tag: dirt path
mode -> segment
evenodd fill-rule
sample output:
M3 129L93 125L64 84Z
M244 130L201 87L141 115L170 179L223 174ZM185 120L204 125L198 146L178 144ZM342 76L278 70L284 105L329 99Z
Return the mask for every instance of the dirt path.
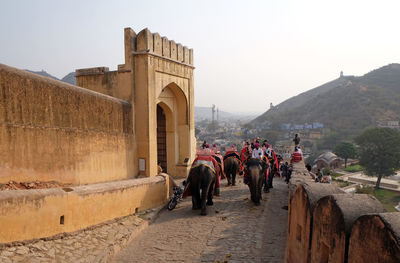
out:
M172 211L163 210L154 222L114 258L114 262L231 262L283 262L286 237L287 211L281 208L287 205L287 185L276 178L270 193L263 195L263 203L256 208L249 200L249 188L241 183L234 187L222 187L221 197L214 198L214 206L209 208L208 216L200 216L198 211L191 210L191 202L190 197L180 204ZM227 184L223 180L223 185Z

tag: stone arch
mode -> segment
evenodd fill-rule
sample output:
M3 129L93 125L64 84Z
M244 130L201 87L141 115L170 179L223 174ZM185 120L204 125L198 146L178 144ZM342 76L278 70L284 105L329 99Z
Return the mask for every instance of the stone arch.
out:
M163 172L169 172L175 168L173 166L175 162L175 138L174 134L176 129L174 124L175 120L173 112L167 104L163 102L159 102L157 105L157 162L161 162L161 165L163 169ZM160 122L159 118L160 112L160 108L165 119L165 127L160 127ZM163 142L163 137L165 137L165 142ZM160 156L165 155L165 159Z
M167 170L170 175L180 175L180 167L185 165L185 159L190 158L190 150L187 146L190 142L190 135L188 110L188 101L186 96L182 89L174 82L172 82L163 87L157 96L156 104L162 108L166 115L167 129L166 139L167 151Z
M176 109L178 114L177 118L178 124L188 124L188 100L183 90L174 82L170 82L169 84L164 87L161 88L160 92L157 96L158 100L160 100L160 102L163 97L171 96L171 92L175 98L177 107Z

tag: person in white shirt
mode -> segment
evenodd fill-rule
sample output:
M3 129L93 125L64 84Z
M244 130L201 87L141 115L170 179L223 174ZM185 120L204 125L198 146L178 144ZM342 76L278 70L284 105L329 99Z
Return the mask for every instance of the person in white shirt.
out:
M266 156L269 158L272 156L272 149L270 145L268 143L268 147L264 149L266 150L264 151Z
M303 154L301 149L300 146L299 146L294 147L298 149L296 150L301 154Z
M256 143L254 144L255 148L253 150L252 154L252 158L260 159L260 161L263 157L263 151L260 147L259 143Z

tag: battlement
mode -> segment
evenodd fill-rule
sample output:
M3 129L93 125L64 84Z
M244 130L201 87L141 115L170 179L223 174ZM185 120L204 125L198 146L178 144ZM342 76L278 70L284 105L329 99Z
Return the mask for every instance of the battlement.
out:
M152 33L149 29L145 28L137 34L135 33L133 29L128 27L124 29L125 43L125 63L129 63L131 55L146 54L150 54L166 58L182 64L193 65L193 50L179 43L177 43L173 40L168 40L166 36L161 37L159 33Z
M193 56L193 49L189 49L188 47L176 42L173 40L168 40L166 36L161 37L159 33L152 33L149 29L145 28L137 34L132 28L129 27L124 29L124 49L125 63L118 66L118 71L109 71L109 67L99 67L80 69L76 69L76 74L78 85L82 84L79 77L95 75L104 75L108 73L112 74L113 72L120 73L131 72L133 64L133 57L139 55L150 55L166 59L174 63L178 63L184 66L188 66L193 68L194 59Z
M375 197L365 194L353 194L347 193L333 184L326 184L316 183L305 168L303 162L293 164L293 171L289 185L288 224L288 234L286 246L286 258L284 262L290 263L339 262L357 263L362 262L400 262L400 212L387 213L384 207Z
M94 67L96 68L92 68L78 69L76 70L75 75L77 77L84 75L93 75L106 74L104 73L109 72L109 68L107 67Z

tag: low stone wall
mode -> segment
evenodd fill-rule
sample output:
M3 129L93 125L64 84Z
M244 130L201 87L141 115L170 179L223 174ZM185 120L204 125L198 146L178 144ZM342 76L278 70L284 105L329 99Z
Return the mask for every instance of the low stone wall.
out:
M62 183L69 183L74 185L110 181L130 178L137 175L135 141L132 120L133 113L131 104L125 101L55 80L0 64L0 184L12 181L22 182L43 181L56 181Z
M347 194L334 185L315 183L311 178L304 167L304 162L294 164L294 169L289 187L289 198L288 235L286 250L285 262L291 263L326 262L399 262L400 254L399 250L400 244L400 213L386 213L381 203L373 196L362 194Z
M354 224L349 243L349 251L348 262L350 263L367 262L375 262L396 263L400 262L400 213L382 213L380 214L375 214L365 215L357 219Z
M386 212L382 205L375 197L364 194L335 194L321 198L316 205L313 215L313 219L311 249L311 262L328 262L343 263L347 257L348 241L354 221L360 216L368 213L377 212Z
M287 259L288 262L309 262L309 252L311 244L311 231L313 223L313 214L315 206L319 199L329 194L340 193L344 193L339 189L330 184L318 185L313 182L303 182L294 191L289 211L289 218L293 218L288 223ZM292 216L293 214L297 216Z
M49 237L66 232L74 232L106 221L125 216L153 207L164 204L169 196L169 180L167 176L157 176L148 178L125 180L66 188L5 191L0 192L0 226L7 226L0 229L0 243L5 243Z

